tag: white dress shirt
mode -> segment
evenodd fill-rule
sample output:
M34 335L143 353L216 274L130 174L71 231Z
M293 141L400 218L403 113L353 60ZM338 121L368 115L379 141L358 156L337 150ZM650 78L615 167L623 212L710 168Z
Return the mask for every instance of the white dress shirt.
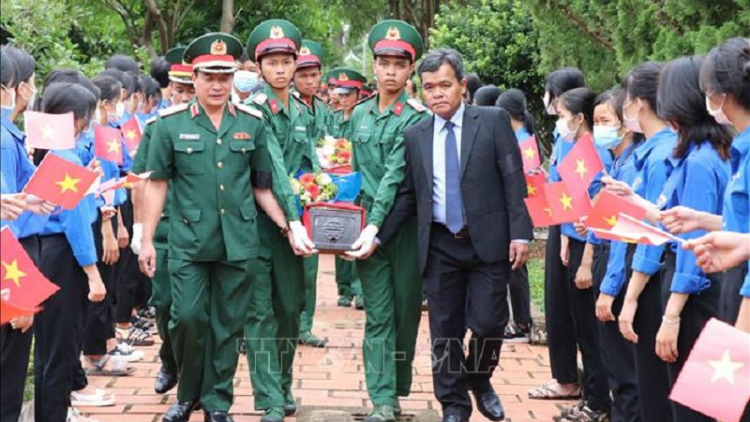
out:
M446 176L445 147L446 139L448 132L445 126L447 121L435 113L434 117L433 148L433 221L439 223L446 224ZM460 162L461 152L461 139L465 106L462 101L460 108L453 115L450 120L454 125L453 130L456 139L457 155Z

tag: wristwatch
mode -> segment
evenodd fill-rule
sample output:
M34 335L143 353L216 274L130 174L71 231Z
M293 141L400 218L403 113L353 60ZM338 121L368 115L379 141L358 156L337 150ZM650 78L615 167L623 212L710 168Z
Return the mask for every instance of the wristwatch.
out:
M289 234L290 228L288 224L287 226L283 227L280 231L283 237L288 237L288 232Z

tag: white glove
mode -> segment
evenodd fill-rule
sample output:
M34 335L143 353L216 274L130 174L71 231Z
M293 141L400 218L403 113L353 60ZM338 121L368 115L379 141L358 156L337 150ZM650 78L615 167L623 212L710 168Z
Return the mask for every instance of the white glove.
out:
M352 251L346 253L346 255L359 259L365 259L371 255L377 247L376 238L379 228L374 225L368 225L361 233L359 237L352 246Z
M314 251L315 245L309 238L307 230L300 221L289 222L289 233L290 243L297 255L310 256Z
M139 255L141 251L143 230L143 225L140 223L133 223L131 243L130 245L131 249L135 255Z

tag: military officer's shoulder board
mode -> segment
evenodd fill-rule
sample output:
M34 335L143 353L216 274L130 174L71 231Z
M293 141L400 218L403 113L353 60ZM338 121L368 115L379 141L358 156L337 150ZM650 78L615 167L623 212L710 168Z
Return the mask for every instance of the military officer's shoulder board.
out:
M413 109L420 113L426 112L427 108L417 100L413 98L411 98L407 100L407 104L411 106Z
M264 105L268 99L267 95L264 93L258 93L251 101L259 105Z
M183 104L178 104L159 111L158 110L158 115L163 118L173 115L177 114L177 113L186 111L189 107L188 104L182 103Z
M236 109L241 111L258 119L263 119L263 115L262 112L252 107L244 105L236 104L235 105Z
M145 121L145 124L148 125L152 124L153 123L157 120L157 116L153 116Z
M302 101L301 94L300 95L299 91L291 91L292 95L299 100Z
M364 103L372 99L377 95L375 94L373 94L369 96L359 100L356 104L357 105Z

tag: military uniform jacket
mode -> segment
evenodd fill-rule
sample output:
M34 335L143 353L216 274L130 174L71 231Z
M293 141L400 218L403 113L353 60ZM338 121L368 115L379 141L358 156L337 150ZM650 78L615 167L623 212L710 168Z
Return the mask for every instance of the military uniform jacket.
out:
M256 224L256 207L252 187L270 189L272 185L273 171L272 157L267 147L266 132L261 113L256 110L228 103L225 108L220 129L216 129L198 102L194 100L188 105L174 107L153 124L147 167L152 172L151 179L169 179L173 192L170 214L169 248L170 258L195 261L244 260L253 258L258 254L259 243Z
M432 116L418 101L410 100L405 91L395 103L381 114L378 108L378 95L372 96L360 102L355 108L344 136L352 142L353 152L353 170L362 173L362 189L359 204L367 210L367 223L380 227L393 204L396 194L404 176L405 163L404 154L404 129Z
M330 128L330 135L336 138L345 138L348 136L347 133L350 132L351 115L349 120L344 120L344 113L341 109L332 113Z

